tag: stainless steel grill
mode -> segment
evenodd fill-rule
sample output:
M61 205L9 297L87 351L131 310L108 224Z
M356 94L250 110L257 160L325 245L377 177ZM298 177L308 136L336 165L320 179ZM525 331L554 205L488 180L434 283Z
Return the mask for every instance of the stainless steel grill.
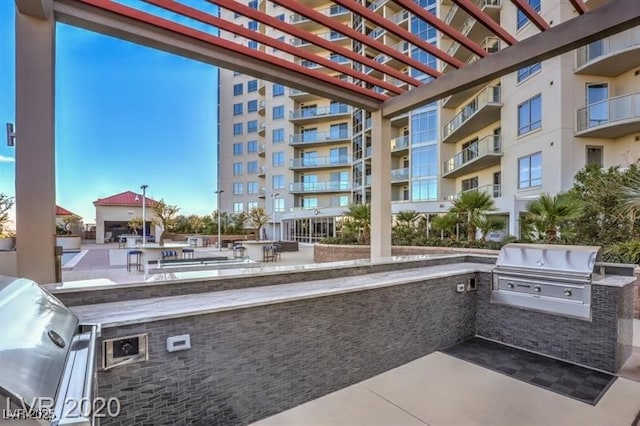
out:
M64 424L83 425L93 424L91 412L96 390L96 360L95 355L97 330L95 326L81 326L77 317L59 301L34 282L26 279L0 276L0 418L35 419L54 425Z
M501 249L493 273L493 285L491 295L492 302L587 320L591 320L591 287L593 275L601 261L601 248L596 246L580 246L521 244L507 244Z

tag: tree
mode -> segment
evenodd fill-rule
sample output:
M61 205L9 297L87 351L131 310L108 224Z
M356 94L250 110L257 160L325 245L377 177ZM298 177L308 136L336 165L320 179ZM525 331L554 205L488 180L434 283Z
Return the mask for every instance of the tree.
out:
M233 214L230 218L230 220L234 230L234 232L239 233L244 233L245 229L244 230L246 222L247 224L248 218L247 213L243 212L238 212Z
M247 213L246 218L247 222L254 228L256 229L258 241L261 239L261 231L262 227L269 223L270 218L263 207L254 207Z
M187 227L189 233L194 233L198 234L201 230L203 227L203 222L202 217L201 217L197 215L190 215L187 219L188 227L188 229Z
M399 226L410 228L414 228L422 217L422 214L417 212L413 210L407 211L401 211L396 214L396 221Z
M464 218L467 229L467 237L468 241L474 241L476 238L476 232L477 228L476 224L479 218L483 216L486 212L494 210L494 202L490 194L483 191L471 190L463 192L453 203L453 206L450 212L458 213Z
M558 242L558 232L561 227L563 232L571 233L571 222L579 218L583 213L583 207L580 200L567 193L562 193L555 195L543 194L537 199L529 203L527 207L526 219L533 225L534 231L533 237L537 239L543 239L547 243L554 243Z
M155 215L157 219L155 223L160 226L163 232L168 230L173 225L176 215L180 209L175 205L170 205L165 202L163 198L159 201L158 201L151 205L151 210Z
M437 216L431 220L431 226L434 230L438 231L445 232L449 235L451 239L456 239L456 235L455 230L459 222L458 214L451 212L445 214Z
M14 203L14 198L7 195L3 193L0 193L0 237L4 235L7 231L6 227L9 221L9 210L13 207Z
M64 224L64 231L66 235L70 235L75 233L79 231L80 218L78 216L72 215L70 216L66 216L62 219Z
M138 229L142 229L143 223L143 221L141 217L135 217L131 219L130 219L128 223L128 227L131 229L134 234L134 235L138 235Z
M485 215L477 218L474 224L480 232L481 234L480 240L484 242L488 233L501 230L505 227L506 223L504 219L497 216Z
M353 204L349 206L349 210L344 213L347 218L345 225L348 232L351 231L357 233L359 243L369 244L370 235L371 213L371 208L370 204Z

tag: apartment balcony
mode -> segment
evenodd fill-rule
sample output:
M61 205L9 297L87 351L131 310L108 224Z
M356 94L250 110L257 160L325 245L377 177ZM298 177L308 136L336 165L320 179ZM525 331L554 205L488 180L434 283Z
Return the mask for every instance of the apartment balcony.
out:
M487 86L470 102L461 109L444 127L442 133L442 141L446 143L456 142L472 134L494 122L500 119L500 114L502 105L501 100L501 91L499 86Z
M315 62L305 59L298 59L294 62L303 67L311 70L315 70L328 73L333 73L337 72L334 69L328 68ZM351 62L349 58L340 55L336 55L333 57L329 56L324 59L328 59L337 64L345 65L349 65Z
M265 116L266 112L266 108L267 104L265 100L260 100L258 106L259 104L258 110L258 114L262 116Z
M289 168L293 170L322 169L331 168L343 168L351 165L351 156L328 156L326 157L306 157L294 158L289 160Z
M264 96L266 93L266 83L262 81L259 85L258 90L259 95Z
M258 198L266 198L266 191L267 193L266 187L262 187L261 189L260 187L258 194Z
M387 65L393 68L397 69L406 66L404 63L383 53L381 53L374 57L375 61L381 64ZM406 41L401 41L392 46L392 48L400 53L407 55L411 49L411 44Z
M611 98L589 105L578 110L577 115L577 130L574 136L600 138L616 138L635 133L640 132L640 93L635 93Z
M476 55L464 47L458 42L453 42L447 50L447 54L456 58L465 63L471 63L478 59ZM491 54L500 50L500 38L487 34L491 34L488 31L477 34L476 38L482 40L480 44L484 51ZM461 32L466 35L474 28L473 22L467 21L469 22L466 26L462 28ZM454 68L449 64L443 62L443 72L451 72ZM487 35L482 39L482 35ZM474 22L473 18L469 18Z
M288 93L289 97L294 100L298 102L307 102L313 100L319 99L322 97L321 96L300 90L291 88Z
M501 136L490 135L481 139L475 144L459 152L443 164L443 177L452 178L461 176L465 174L478 171L499 164L502 156Z
M329 7L316 10L319 12L334 19L339 22L345 23L350 23L351 13L349 10L338 5L334 5ZM290 16L289 21L291 24L307 31L316 31L326 28L321 24L298 14L294 14Z
M390 118L390 123L392 127L395 127L400 128L405 127L409 125L409 115L410 114L406 113Z
M265 156L266 152L266 144L261 144L258 148L258 156L263 157Z
M364 148L364 154L363 158L366 159L370 159L372 155L372 146L368 146Z
M502 190L501 185L497 184L488 184L490 185L485 185L474 188L456 193L456 194L445 197L445 200L453 201L459 198L462 193L471 191L484 192L488 193L492 198L498 198L502 196Z
M329 106L316 108L303 108L290 111L289 120L297 124L309 124L326 120L328 118L337 118L350 116L352 110L351 107L345 104L337 104Z
M337 130L339 131L317 132L305 132L291 135L289 144L292 146L306 147L319 146L329 144L349 142L351 139L351 132L348 130Z
M575 73L613 77L617 76L629 70L640 66L640 27L636 27L631 29L597 41L577 49L577 61Z
M300 182L290 183L289 192L295 194L318 193L348 192L352 190L352 185L350 181L327 181L323 182Z
M410 144L410 136L402 136L391 139L391 151L392 155L405 155L408 153L408 149Z
M399 168L401 169L397 169L391 170L391 183L393 184L406 183L409 179L409 168Z
M266 166L262 166L258 168L258 172L257 173L258 177L265 177L266 175Z
M388 20L401 27L405 29L408 29L410 13L406 10L402 10L389 17ZM374 39L378 39L387 32L383 27L377 27L367 35Z
M334 44L339 45L345 47L351 47L351 39L336 31L325 31L323 32L315 33L315 35L326 40L330 41ZM305 40L294 37L290 39L290 44L296 47L304 48L307 51L312 53L325 52L326 49L311 43Z
M261 122L258 127L258 134L261 136L265 136L266 132L266 129L267 125L265 122Z

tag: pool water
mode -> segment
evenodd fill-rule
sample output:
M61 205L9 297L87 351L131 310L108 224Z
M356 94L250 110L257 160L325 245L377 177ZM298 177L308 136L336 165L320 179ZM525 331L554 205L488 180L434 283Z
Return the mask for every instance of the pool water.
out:
M78 255L81 253L79 252L64 252L62 256L61 262L63 266L65 265Z

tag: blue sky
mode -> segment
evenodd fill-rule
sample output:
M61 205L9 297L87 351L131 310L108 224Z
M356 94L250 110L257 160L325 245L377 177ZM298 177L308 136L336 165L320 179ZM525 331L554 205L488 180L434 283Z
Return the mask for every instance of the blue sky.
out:
M94 222L95 212L92 203L95 199L128 190L137 191L142 184L150 185L146 193L151 197L179 205L182 214L209 214L215 207L217 124L217 70L211 66L58 23L56 45L56 193L58 204L82 216L85 223ZM0 0L0 122L3 131L0 146L0 192L13 193L13 163L6 161L16 153L4 143L4 122L15 122L14 97L14 44L13 1Z

